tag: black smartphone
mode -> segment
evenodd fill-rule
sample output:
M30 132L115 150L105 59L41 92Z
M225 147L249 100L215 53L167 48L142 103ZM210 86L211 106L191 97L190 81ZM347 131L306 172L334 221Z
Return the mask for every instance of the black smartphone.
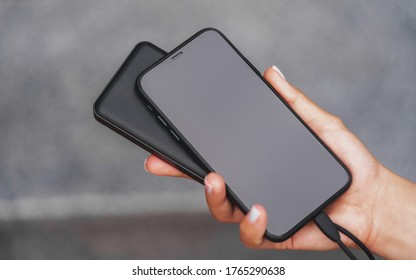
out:
M196 158L191 155L189 151L172 138L169 132L160 125L160 121L143 98L137 93L136 80L139 74L144 70L165 56L166 52L154 45L148 42L142 42L137 44L105 88L94 104L94 116L98 121L141 147L151 153L174 166L200 182L202 182L207 173L198 162Z
M345 166L300 118L252 65L220 31L210 28L197 33L139 76L137 80L138 89L166 125L162 126L185 146L211 171L215 171L224 176L227 186L227 195L245 214L254 203L262 204L268 210L268 228L265 236L272 241L284 241L292 235L349 187L351 180L351 174Z

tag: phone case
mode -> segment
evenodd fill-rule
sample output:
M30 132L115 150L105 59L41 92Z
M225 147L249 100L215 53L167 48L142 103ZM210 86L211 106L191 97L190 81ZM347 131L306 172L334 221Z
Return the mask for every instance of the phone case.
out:
M190 154L188 150L184 147L172 137L168 130L161 126L160 121L147 105L146 100L136 93L137 88L135 84L137 78L140 73L166 55L166 52L154 45L148 42L142 42L137 44L105 88L94 104L94 115L96 120L139 146L149 152L157 156L201 183L208 172L199 164L197 159Z
M225 40L258 76L259 78L263 80L282 102L303 125L321 144L335 159L340 164L347 174L348 180L346 184L332 196L324 201L320 206L308 215L292 228L290 231L283 235L276 235L267 230L264 236L268 239L277 242L281 242L289 238L322 211L327 206L347 190L352 182L352 177L350 172L346 166L340 160L313 131L296 113L272 86L265 80L261 74L241 53L228 39L226 36L216 29L212 28L205 28L195 34L177 47L164 57L167 58L175 53L202 33L208 31L214 31L219 33ZM198 153L181 133L148 96L141 86L141 78L149 71L166 59L161 59L139 75L136 81L136 85L138 89L138 93L144 96L149 104L163 120L164 124L163 129L170 130L177 139L179 141L185 145L192 153L205 167L209 172L213 171L207 162ZM245 214L248 213L249 209L230 188L231 187L227 186L227 197L239 207Z

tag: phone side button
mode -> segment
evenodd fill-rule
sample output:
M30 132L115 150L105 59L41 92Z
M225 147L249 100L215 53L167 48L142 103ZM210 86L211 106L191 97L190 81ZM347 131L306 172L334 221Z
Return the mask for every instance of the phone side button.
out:
M176 134L174 131L170 130L171 134L178 140L176 141L180 141L180 139Z
M147 107L149 110L153 112L153 109L148 103Z
M157 118L161 121L163 125L167 127L167 123L162 119L160 115L157 115Z

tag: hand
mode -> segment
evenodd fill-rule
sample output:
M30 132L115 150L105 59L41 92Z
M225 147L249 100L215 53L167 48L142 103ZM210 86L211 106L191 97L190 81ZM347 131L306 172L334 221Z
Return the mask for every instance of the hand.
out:
M264 74L265 78L308 125L344 163L350 169L353 179L349 190L329 206L325 210L334 222L346 228L361 240L371 251L388 258L416 258L416 244L414 236L416 229L416 189L414 184L396 175L383 166L354 134L346 128L340 118L325 111L309 99L299 90L286 81L283 76L270 67ZM249 248L264 248L304 250L329 250L337 248L337 244L329 240L324 236L313 222L307 224L289 239L280 243L275 243L264 239L264 234L267 227L267 213L261 205L254 205L246 216L226 198L225 184L223 178L219 174L211 173L205 179L205 193L208 206L213 216L220 222L240 223L240 236L243 243ZM145 163L145 169L156 175L167 176L189 177L151 154ZM408 216L409 211L414 214L408 220L408 226L400 233L403 226L398 222ZM348 238L342 236L343 242L348 246L356 246ZM403 207L406 201L409 208ZM397 231L392 233L392 226Z

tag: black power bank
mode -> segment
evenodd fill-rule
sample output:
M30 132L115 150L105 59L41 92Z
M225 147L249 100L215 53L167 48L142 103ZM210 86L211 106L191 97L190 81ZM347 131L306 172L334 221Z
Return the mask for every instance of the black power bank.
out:
M181 146L181 143L175 140L167 129L161 125L160 121L147 105L146 101L136 91L136 80L140 73L165 56L166 52L154 45L148 42L142 42L137 44L105 88L94 104L94 115L96 120L139 146L149 152L157 156L199 182L203 183L204 177L209 173L200 164L197 158L193 157L191 153L185 148Z

